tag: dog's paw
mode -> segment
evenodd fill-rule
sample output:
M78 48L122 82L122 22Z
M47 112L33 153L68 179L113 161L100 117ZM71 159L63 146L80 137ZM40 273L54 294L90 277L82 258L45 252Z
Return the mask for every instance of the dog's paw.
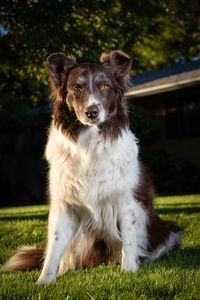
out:
M137 270L139 267L138 263L136 261L132 261L126 262L124 261L122 264L122 270L128 271L129 272L133 272L137 271Z
M48 280L50 279L46 280L48 279L42 279L44 278L40 279L40 278L34 283L37 285L42 285L55 283L55 279L53 280Z
M51 274L48 273L46 276L41 275L36 282L36 285L41 285L46 284L55 283L56 279L56 277Z

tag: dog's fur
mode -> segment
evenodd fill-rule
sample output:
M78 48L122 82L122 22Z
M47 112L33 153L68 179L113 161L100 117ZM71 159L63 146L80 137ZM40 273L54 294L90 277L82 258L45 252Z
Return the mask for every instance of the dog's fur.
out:
M128 115L124 95L129 80L128 73L131 67L131 58L125 53L121 51L113 51L109 53L103 53L100 59L100 64L77 64L75 58L71 56L66 56L62 53L56 53L49 56L46 65L50 78L53 96L55 97L53 117L46 149L46 157L49 163L49 183L50 209L48 227L48 242L46 251L32 247L20 249L16 255L10 259L5 266L5 270L23 270L35 268L41 264L42 257L45 251L45 256L42 272L37 283L46 283L55 281L57 274L62 274L70 269L115 263L121 264L123 270L134 271L143 263L152 261L174 249L180 244L181 230L174 222L160 220L153 207L154 188L148 175L138 158L138 147L136 138L129 129Z

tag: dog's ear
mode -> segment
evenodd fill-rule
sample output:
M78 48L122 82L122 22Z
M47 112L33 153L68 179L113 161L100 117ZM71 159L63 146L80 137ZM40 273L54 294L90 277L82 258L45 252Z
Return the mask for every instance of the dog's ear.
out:
M105 52L101 54L100 61L102 64L110 69L114 75L117 81L126 89L128 85L129 77L129 72L132 66L132 60L130 56L124 52L120 50L117 50L106 53Z
M54 53L49 56L45 64L46 67L49 75L50 80L53 93L57 96L59 96L62 88L66 81L67 75L70 69L76 64L76 60L74 56L69 55L67 56L63 53Z

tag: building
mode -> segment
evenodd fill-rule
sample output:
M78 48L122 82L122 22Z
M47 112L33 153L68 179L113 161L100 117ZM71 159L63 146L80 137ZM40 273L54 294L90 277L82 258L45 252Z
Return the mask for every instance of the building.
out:
M161 134L159 139L153 146L164 150L185 161L191 162L200 167L200 60L180 64L178 64L154 71L149 72L139 75L133 76L132 79L133 84L126 94L127 99L134 102L134 104L143 108L156 117L161 129Z

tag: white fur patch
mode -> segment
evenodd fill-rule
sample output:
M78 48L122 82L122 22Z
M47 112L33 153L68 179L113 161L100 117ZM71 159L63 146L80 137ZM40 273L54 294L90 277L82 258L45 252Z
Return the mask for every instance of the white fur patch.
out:
M99 105L100 103L101 102L92 95L90 95L88 99L87 105L88 107L94 105Z
M100 100L93 96L95 95L91 94L88 99L87 106L87 107L95 105L98 106L99 110L98 123L103 123L105 120L107 116L107 114Z

